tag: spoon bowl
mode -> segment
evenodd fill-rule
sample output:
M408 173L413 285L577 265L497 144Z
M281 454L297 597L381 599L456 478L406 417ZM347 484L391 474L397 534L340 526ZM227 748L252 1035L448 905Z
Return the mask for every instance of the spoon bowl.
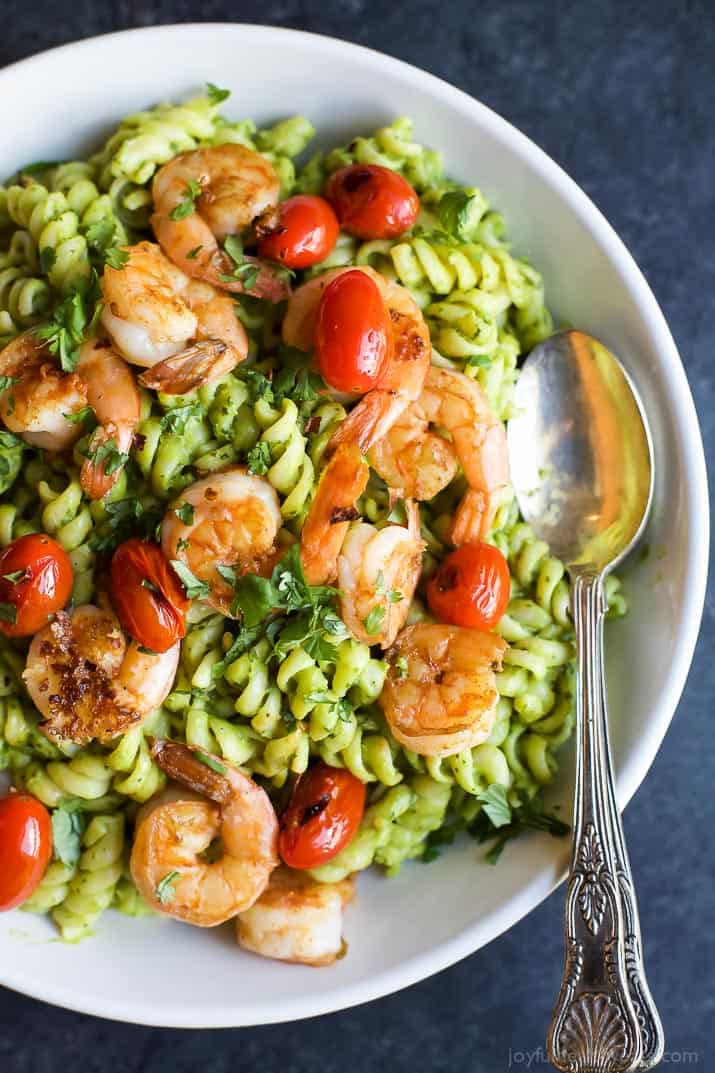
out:
M508 433L511 477L523 516L551 549L573 571L610 569L620 561L639 539L647 520L653 491L653 456L651 439L644 413L632 382L616 357L600 342L580 331L569 330L550 337L533 350L521 370L515 392L515 417L509 422Z

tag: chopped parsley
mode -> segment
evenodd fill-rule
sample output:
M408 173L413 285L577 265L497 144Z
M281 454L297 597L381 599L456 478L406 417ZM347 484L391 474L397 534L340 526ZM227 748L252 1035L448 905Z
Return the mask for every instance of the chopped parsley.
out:
M195 203L202 193L201 183L195 179L189 179L185 191L184 196L172 210L169 214L170 218L175 221L179 221L184 219L191 215L195 210Z
M174 899L176 895L174 888L174 884L180 877L180 873L174 870L169 872L161 879L156 888L155 893L158 900L162 905L170 904Z
M121 469L129 459L129 454L118 449L116 442L111 436L110 438L91 449L87 456L91 463L96 466L104 466L104 473L109 476Z
M204 247L200 244L190 250L186 254L186 258L192 260L196 258L198 254Z
M260 399L264 399L269 404L274 402L275 398L272 383L263 373L248 368L243 374L242 378L246 384L249 390L250 396L249 400L252 405Z
M235 235L228 235L224 243L224 249L235 266L231 274L221 274L220 279L224 282L241 281L246 290L250 290L255 284L259 275L259 268L253 263L245 259L244 255L243 244L239 236Z
M391 589L387 590L385 587L385 580L383 571L379 570L376 577L375 587L377 595L384 595L389 603L400 603L404 598L403 593L396 589Z
M255 475L265 475L268 471L272 464L272 458L269 444L264 441L258 441L254 447L248 452L247 461L249 472Z
M81 292L77 291L60 303L54 312L51 320L48 324L35 329L36 336L47 344L51 353L59 357L62 370L66 372L74 371L79 357L79 350L85 339L85 334L90 335L101 312L101 304L97 303L92 315L88 316L87 299Z
M18 381L18 379L20 378L6 375L2 375L0 378L0 393L4 392Z
M179 506L174 508L174 513L184 525L189 525L193 524L195 512L194 507L190 502L182 502Z
M179 560L171 560L171 564L185 588L186 594L189 599L204 599L209 596L210 590L209 586L206 582L198 580L190 569L185 564Z
M115 247L111 247L105 250L104 257L105 263L114 269L119 270L125 267L129 260L129 255L128 251Z
M386 612L384 606L375 605L363 621L363 625L368 635L373 636L378 634L384 622Z
M185 405L175 407L167 411L161 418L161 431L169 433L179 434L185 431L188 421L193 418L202 416L203 412L200 403L190 403Z
M227 99L231 94L231 90L220 88L211 82L207 82L206 85L207 91L207 95L211 104L218 105Z
M27 567L13 572L2 575L2 579L8 581L10 584L15 585L31 576L31 573Z
M63 414L65 420L74 425L87 424L96 419L94 410L92 406L86 405L76 412Z
M220 763L210 755L199 749L193 749L193 755L195 758L215 772L221 775L227 775L227 769L224 765Z

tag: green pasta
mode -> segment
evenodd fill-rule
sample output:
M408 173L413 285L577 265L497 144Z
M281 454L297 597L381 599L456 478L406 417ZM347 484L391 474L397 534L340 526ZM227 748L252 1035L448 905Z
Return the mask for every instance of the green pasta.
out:
M508 645L496 681L498 698L488 739L443 756L418 755L397 743L379 703L391 655L354 638L339 615L341 595L328 586L308 586L300 566L299 543L335 434L356 398L331 395L310 356L286 346L281 335L286 305L244 294L231 296L249 341L247 360L184 396L139 389L140 415L114 487L103 499L89 500L79 476L90 448L91 423L71 448L53 453L0 428L0 549L28 533L48 533L67 551L75 574L70 607L112 601L111 556L130 537L159 543L167 510L189 527L196 507L180 494L199 479L237 467L262 479L276 518L275 558L245 576L242 562L225 566L216 530L231 541L237 526L225 519L203 535L202 555L217 566L230 594L220 603L187 567L180 579L190 597L176 674L162 704L113 735L83 744L50 740L22 680L29 640L0 637L0 770L55 812L54 822L74 824L75 852L54 859L24 909L51 915L65 940L75 942L91 933L102 913L111 906L132 917L153 913L130 878L129 859L137 813L166 789L168 778L152 756L154 738L185 742L199 759L209 754L255 778L281 810L299 777L318 761L349 772L365 785L367 806L355 838L311 875L333 883L374 864L393 876L409 859L428 858L460 828L477 824L496 834L539 807L541 790L557 777L560 752L575 723L575 659L569 583L564 566L523 520L509 488L502 491L489 540L510 566L511 598L496 630ZM333 268L368 266L410 291L429 330L434 366L463 373L479 384L498 420L512 415L514 387L524 355L553 329L539 272L509 248L504 220L477 187L461 185L446 175L440 153L421 145L405 117L301 163L315 130L307 118L293 115L261 130L249 119L229 119L222 110L226 92L212 87L180 105L166 102L125 118L90 159L34 166L0 186L0 347L22 332L49 325L50 355L69 373L82 340L97 328L103 265L122 266L122 247L152 238L153 177L178 154L233 143L262 153L279 175L282 199L296 192L322 193L332 172L351 164L378 164L400 172L420 195L416 226L398 238L363 241L342 232L324 262L294 274L293 287ZM424 550L420 581L405 623L432 622L425 585L449 551L454 513L468 486L461 470L443 491L418 507ZM374 471L357 505L329 523L362 518L377 529L406 522L408 511ZM628 606L618 577L605 582L610 618L625 614ZM173 216L187 219L197 210L200 183ZM232 235L237 274L246 271L241 244ZM157 653L141 644L140 654L150 662ZM11 376L0 381L0 395L12 388ZM244 235L249 254L256 235Z

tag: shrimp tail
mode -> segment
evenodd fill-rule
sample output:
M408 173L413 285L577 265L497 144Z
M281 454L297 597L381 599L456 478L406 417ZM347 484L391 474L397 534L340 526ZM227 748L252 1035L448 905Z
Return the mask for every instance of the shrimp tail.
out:
M221 772L223 766L220 759L200 750L193 750L185 744L164 739L148 738L152 758L163 771L176 781L220 804L226 803L231 795L231 787L229 781ZM216 767L209 766L208 760L212 762Z
M195 343L178 353L156 363L139 376L139 382L143 387L159 391L169 395L183 395L210 381L231 371L239 363L237 352L218 339L207 339Z
M364 396L358 404L341 423L332 437L326 449L326 457L330 458L340 444L356 444L362 454L366 454L373 445L384 437L410 401L397 393L374 390Z

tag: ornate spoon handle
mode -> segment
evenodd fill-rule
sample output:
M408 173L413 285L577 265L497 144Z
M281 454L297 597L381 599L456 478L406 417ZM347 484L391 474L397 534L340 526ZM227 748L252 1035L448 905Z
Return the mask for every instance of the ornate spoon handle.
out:
M624 925L607 785L611 769L604 756L609 744L602 731L606 719L603 659L603 628L604 600L601 574L580 574L574 578L573 601L578 660L576 790L572 863L567 888L565 912L565 965L561 988L553 1014L547 1042L548 1056L555 1067L565 1073L628 1073L638 1068L642 1053L640 1026L629 991L625 962Z
M642 1047L642 1054L639 1069L648 1071L662 1060L664 1048L664 1034L661 1021L647 982L644 965L638 907L620 814L615 795L615 782L612 770L605 689L605 680L602 685L601 722L601 732L604 744L603 757L607 790L607 803L612 833L615 865L622 906L624 931L625 963L631 998L640 1027ZM603 613L608 609L604 602Z

